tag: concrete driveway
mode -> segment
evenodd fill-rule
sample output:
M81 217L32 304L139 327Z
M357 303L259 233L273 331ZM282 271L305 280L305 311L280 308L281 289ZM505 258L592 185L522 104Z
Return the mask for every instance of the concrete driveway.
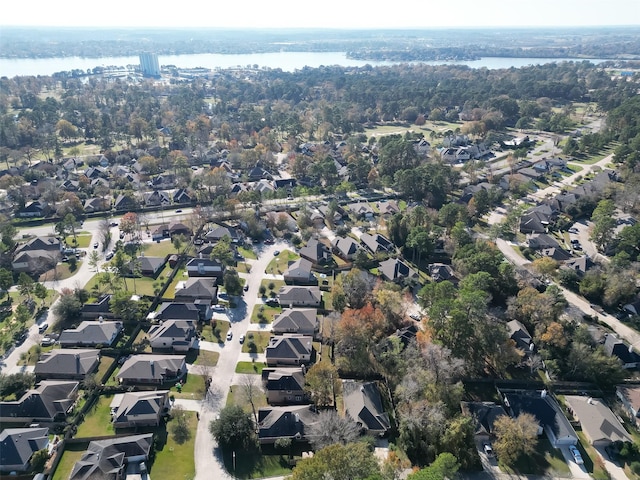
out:
M583 465L578 465L575 461L567 446L561 446L560 450L562 454L570 469L573 478L581 478L585 479L590 478L590 476Z

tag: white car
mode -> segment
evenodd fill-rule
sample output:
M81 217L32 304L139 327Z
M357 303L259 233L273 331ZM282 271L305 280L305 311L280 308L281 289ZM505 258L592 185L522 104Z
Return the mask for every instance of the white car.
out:
M228 332L226 337L227 341L233 340L232 339L233 336L232 331L228 331Z
M569 450L576 464L581 465L584 463L580 452L575 445L569 445Z
M485 454L489 457L493 457L494 453L491 444L487 443L486 442L483 446L483 450Z
M244 343L245 339L245 335L244 334L241 334L240 338L239 336L239 342L240 344Z

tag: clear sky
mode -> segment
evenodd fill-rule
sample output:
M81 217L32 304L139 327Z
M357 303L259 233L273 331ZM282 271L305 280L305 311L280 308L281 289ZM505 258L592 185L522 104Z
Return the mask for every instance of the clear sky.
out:
M308 2L297 0L111 0L103 1L77 0L4 0L2 7L0 25L28 26L143 27L193 27L278 28L312 27L327 28L399 28L422 27L556 26L640 25L640 0L409 0L399 1L325 0Z

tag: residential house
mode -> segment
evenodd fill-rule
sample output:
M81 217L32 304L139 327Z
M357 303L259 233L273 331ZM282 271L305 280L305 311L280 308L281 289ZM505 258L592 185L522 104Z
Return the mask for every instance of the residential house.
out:
M130 195L120 194L116 199L114 204L114 208L118 211L135 211L138 207L138 201L134 197Z
M197 307L193 303L185 302L183 303L175 301L173 302L163 302L157 311L149 314L147 318L150 320L158 321L177 320L186 320L196 322L200 319L200 313Z
M351 237L335 237L331 242L334 253L344 260L347 261L351 261L354 259L357 252L359 248L359 244Z
M15 254L11 263L12 270L17 273L25 272L26 274L37 275L46 272L46 271L55 267L62 257L60 251L46 250L20 250Z
M640 364L640 356L632 348L627 345L614 334L607 334L604 345L605 352L610 356L615 356L620 360L624 369L637 369Z
M34 373L37 380L48 379L83 380L86 376L95 372L99 364L100 358L100 351L96 349L56 349L46 353L42 353L39 360L34 367Z
M63 420L72 408L76 400L79 383L75 381L55 380L42 380L36 388L26 391L20 399L13 401L0 401L0 422L22 422L26 423L41 422L53 422Z
M169 235L173 237L175 235L182 235L188 238L192 236L192 231L190 227L181 222L175 221L171 221L168 225Z
M595 398L583 396L569 395L565 395L565 402L567 409L580 424L583 432L590 444L596 447L608 447L613 442L619 441L626 442L634 442L633 438L629 435L617 417L605 403L601 398Z
M305 381L304 373L302 368L264 368L262 371L262 382L266 392L267 400L270 405L279 405L283 404L287 405L294 404L308 403L309 399L304 389Z
M310 261L314 265L325 265L331 263L332 257L330 249L325 245L317 240L318 239L311 238L304 247L300 248L299 253L301 257Z
M218 282L222 283L222 279L226 270L226 267L223 263L216 259L204 258L192 258L187 262L186 267L187 273L189 277L215 277Z
M47 449L49 445L49 428L10 428L2 430L0 434L0 472L8 473L15 472L25 472L29 471L31 467L30 462L33 454L40 450Z
M616 388L616 395L624 407L629 417L636 427L640 426L640 386L632 385L618 385Z
M359 425L362 431L366 434L383 436L389 431L391 427L388 415L384 410L382 403L381 396L377 386L374 382L364 382L353 380L343 380L343 398L346 415Z
M361 219L370 220L374 218L375 212L369 204L365 202L359 202L357 203L353 203L346 205L347 210L357 219Z
M110 303L112 296L111 294L104 294L99 297L97 301L93 303L87 303L83 305L80 314L81 318L96 320L102 317L102 319L114 319L118 318L115 313L112 312L110 308Z
M521 233L530 234L543 234L547 232L549 226L552 222L552 216L543 211L535 209L537 210L529 210L522 215L520 219L519 229Z
M148 332L150 345L153 350L160 349L170 349L176 352L187 352L194 347L198 337L194 321L190 320L166 320L157 325L152 325Z
M500 188L506 191L521 185L525 185L531 183L532 179L520 173L514 173L505 175L500 179L499 184Z
M381 215L392 215L400 213L400 209L396 200L386 200L378 202L377 206Z
M461 402L461 409L463 414L472 417L475 423L475 435L483 438L486 440L494 435L494 427L496 419L501 416L507 416L507 413L502 406L493 402Z
M153 433L117 437L100 440L94 440L90 442L86 451L74 465L68 480L89 480L96 479L121 480L130 476L125 473L129 465L136 465L131 471L143 471L146 475L146 467L145 463L149 458L153 443Z
M145 391L121 393L114 395L113 399L110 405L113 428L132 428L146 426L158 426L162 418L169 413L171 407L170 403L168 390L160 391Z
M640 297L638 297L629 303L623 306L623 310L627 312L632 315L640 315Z
M280 439L289 439L296 442L301 442L308 441L306 437L310 426L318 421L318 412L311 406L275 406L271 407L263 407L258 410L258 439L260 444L273 444Z
M113 345L123 329L122 323L118 321L99 321L83 321L75 328L63 330L60 335L59 342L62 347L83 346L101 346L108 347Z
M318 207L318 210L323 216L327 221L332 222L335 226L335 224L339 224L343 221L344 211L339 205L337 208L333 209L328 205L322 205ZM332 218L326 218L330 216Z
M571 270L575 272L580 276L584 275L593 265L593 263L589 257L585 255L584 256L569 259L565 261L561 268L567 269Z
M539 250L552 248L556 248L556 249L560 247L559 243L552 237L545 233L539 234L533 234L528 237L528 247L534 250Z
M164 173L154 177L151 181L151 187L155 190L166 189L170 189L175 188L176 184L176 176L171 173Z
M560 247L556 248L545 248L539 251L542 257L547 257L552 259L558 262L564 262L572 258L570 253Z
M291 263L283 273L284 280L287 285L317 285L318 281L312 271L312 262L304 258L301 258Z
M322 294L319 288L314 286L292 286L286 285L281 287L278 293L278 299L280 304L289 308L298 307L320 307L322 302Z
M129 356L116 376L120 384L154 384L159 385L169 382L174 382L179 380L188 372L184 355L139 354L138 354Z
M373 235L369 234L365 232L361 235L360 240L361 244L370 252L373 254L382 253L386 253L391 252L395 250L395 246L392 242L382 235L377 233Z
M393 334L398 337L405 348L416 338L419 328L413 323L398 330Z
M193 201L192 196L188 193L186 189L180 188L175 191L172 196L173 203L180 205L190 205Z
M400 283L410 279L417 279L418 275L417 272L400 259L394 258L390 258L380 263L378 269L381 275L388 281Z
M440 154L443 161L449 163L463 163L471 159L471 154L469 150L461 146L456 148L454 147L441 149Z
M42 251L58 253L62 252L63 246L59 239L55 237L36 237L28 241L23 244L19 244L16 248L16 254L21 252L32 251Z
M507 322L507 327L510 337L515 343L516 348L522 350L525 354L533 351L535 347L532 338L525 325L516 319L511 321Z
M144 206L150 206L171 205L171 198L169 192L156 190L151 192L143 193L142 197Z
M458 280L455 276L453 269L450 265L445 264L441 263L433 263L428 265L428 269L430 277L436 282L441 282L446 280L450 281L455 284L457 284Z
M218 289L217 284L217 279L213 277L194 277L182 282L178 282L176 289L174 298L175 302L188 303L192 303L197 300L201 300L204 301L210 305L217 303L217 293Z
M149 277L156 278L162 270L166 262L166 258L160 257L149 257L142 255L143 256L138 256L135 262L129 262L128 268L131 276L137 276L138 274Z
M551 443L556 448L560 448L561 446L574 445L578 442L578 437L574 429L563 413L556 401L544 390L540 392L513 393L509 392L504 394L504 403L509 413L512 417L516 417L523 413L528 413L534 416L538 423L538 436L544 432Z
M83 205L85 213L92 213L106 211L110 210L111 208L110 200L102 197L94 197L86 200Z
M313 338L310 336L291 334L285 334L280 336L272 337L265 351L266 362L268 366L281 366L304 365L308 366L310 364L313 351Z
M304 335L314 336L318 333L319 326L316 309L294 309L286 308L274 318L272 325L272 333L276 334L294 333Z
M17 210L16 215L19 218L29 218L42 217L46 215L47 210L49 210L49 206L45 201L36 200L26 204L22 209Z

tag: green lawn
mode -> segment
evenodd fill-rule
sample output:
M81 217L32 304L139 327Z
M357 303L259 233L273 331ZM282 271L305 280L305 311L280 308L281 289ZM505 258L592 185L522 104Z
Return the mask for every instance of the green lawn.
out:
M265 331L248 331L246 335L245 341L242 347L242 352L247 353L264 353L265 349L269 342L271 336L271 332Z
M277 293L281 287L285 285L284 280L272 279L262 279L261 284L265 289L265 293L266 297L272 297L271 292ZM274 285L272 289L269 288L270 285Z
M257 374L261 375L262 371L265 367L264 363L260 362L255 362L239 361L236 366L235 373L248 374Z
M224 452L223 457L225 468L237 478L242 479L265 478L276 476L287 476L291 474L292 467L290 466L286 455L263 455L258 451L254 452L236 452L235 472L232 465L234 465L231 452Z
M274 317L282 312L282 307L274 307L264 304L256 304L252 313L251 318L251 323L272 323ZM259 316L261 312L263 316L262 320Z
M226 405L237 405L243 408L244 412L251 413L252 411L251 405L246 394L246 386L239 384L237 385L232 385L228 394ZM268 406L268 404L265 392L261 389L259 381L256 378L256 382L254 385L253 400L256 410L259 408Z
M75 437L77 438L112 435L116 432L111 422L110 404L113 399L113 395L102 395L98 399L85 415L85 418L79 426Z
M175 292L176 286L180 281L184 281L188 278L185 273L186 273L186 267L181 267L176 274L170 285L169 285L164 294L163 297L169 299L175 299Z
M246 259L257 259L257 255L256 254L253 250L245 247L238 247L238 253L239 253Z
M274 259L270 262L265 271L268 274L279 275L287 269L288 263L294 261L298 260L300 256L294 252L290 250L283 250L279 255L274 257Z
M155 444L159 445L154 459L150 469L150 477L158 479L169 477L176 480L192 480L195 476L195 465L194 452L196 432L198 423L195 412L187 411L186 413L191 434L190 438L182 444L178 444L173 438L171 431L171 420L166 424L167 431L157 431L155 435L161 439Z
M586 437L582 431L577 431L580 442L577 446L581 453L586 471L597 480L608 480L609 476L601 458L593 447L588 441Z
M230 327L230 322L222 320L211 319L211 325L204 325L202 329L201 335L204 336L205 341L213 342L218 343L224 343L228 331Z
M127 291L138 295L155 296L156 292L160 290L167 277L172 270L168 263L167 263L156 279L149 277L124 278L121 287L126 287ZM96 297L102 293L112 293L107 286L98 284L102 273L96 273L86 284L85 289L91 294ZM174 294L176 290L169 288L166 294ZM96 291L96 285L98 286Z
M205 388L204 381L204 377L201 375L187 373L186 382L182 387L180 393L175 385L167 385L162 388L170 388L170 395L172 395L176 398L200 400L204 398Z
M158 242L150 243L143 243L142 246L145 256L152 257L165 257L172 254L177 253L176 249L172 243L169 239L159 241L161 242L157 243Z
M83 443L79 444L70 444L66 445L62 454L62 457L56 469L52 478L54 480L66 480L68 479L75 464L82 456L88 447L88 443Z
M48 271L44 273L39 277L38 281L43 282L48 281L59 280L63 280L69 278L75 274L80 267L83 261L78 261L73 268L70 263L61 263L57 264L55 268Z
M104 376L111 366L115 362L114 358L106 356L102 356L97 370L95 376L98 382L104 382Z
M214 352L205 350L199 350L198 355L196 359L193 363L195 365L208 366L212 366L210 367L216 366L220 355L218 352Z
M87 248L90 246L92 237L90 234L77 234L75 238L77 241L77 245L74 244L74 238L72 235L68 235L65 239L65 243L70 246L74 248Z

